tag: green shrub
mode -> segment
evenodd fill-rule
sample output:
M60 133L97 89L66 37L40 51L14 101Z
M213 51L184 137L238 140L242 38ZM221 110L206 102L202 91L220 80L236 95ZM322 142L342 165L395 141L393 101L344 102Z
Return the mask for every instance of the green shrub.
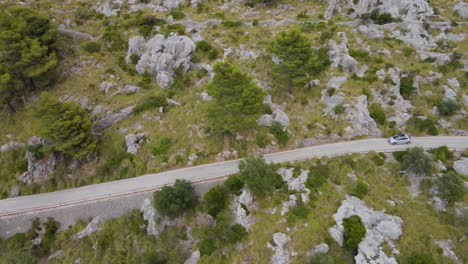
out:
M366 234L366 229L364 225L362 224L361 219L359 216L355 215L351 216L351 217L343 219L344 235L344 242L345 246L353 250L357 249L358 246L361 241L365 236Z
M450 203L452 203L463 199L465 193L464 182L462 176L457 173L452 171L446 173L441 177L436 180L436 186L440 197Z
M97 42L91 41L87 42L83 45L83 48L86 52L91 53L95 53L99 52L101 48L101 44Z
M130 56L130 60L132 64L137 64L140 59L140 58L141 57L136 54L131 54Z
M169 105L168 104L165 97L161 96L147 96L138 102L133 111L133 112L137 114L147 110L162 107L166 107Z
M219 51L211 45L208 41L204 40L203 40L196 42L196 48L195 55L202 56L207 56L208 59L213 60L219 57Z
M153 144L152 149L152 154L156 156L166 156L173 144L172 140L170 138L166 137L161 137L157 139L157 141Z
M185 14L184 14L183 10L179 9L174 9L170 11L170 15L172 16L174 20L179 20L185 18Z
M407 264L436 264L431 255L427 255L422 253L413 253L412 255L405 257L401 258L405 261L402 261L402 263Z
M368 192L368 186L365 182L358 180L354 189L352 193L354 196L360 199L363 199L364 197Z
M454 156L453 152L450 151L447 146L443 146L436 148L428 151L434 155L436 160L439 160L445 163L446 162L449 160L451 160L455 157Z
M418 117L411 117L407 122L408 127L420 133L426 133L430 135L437 135L438 131L436 123L433 119L430 118L422 119Z
M306 182L306 186L313 191L318 191L322 185L323 186L326 183L329 177L329 171L328 166L324 165L319 165L309 169L309 174Z
M244 24L240 21L235 21L226 20L222 21L221 25L222 25L227 28L235 28L240 27Z
M230 243L235 243L245 238L248 234L246 230L243 226L239 224L234 224L236 225L231 226L229 232L227 232L227 241Z
M410 75L411 76L403 77L400 80L400 93L403 98L407 100L409 100L412 95L415 94L416 90L416 87L414 87L414 76Z
M333 264L335 263L332 257L324 253L315 253L307 262L307 264Z
M375 120L377 124L382 125L384 125L386 121L386 116L385 111L381 105L377 103L373 103L369 108L370 116Z
M200 251L200 255L203 256L210 256L216 249L215 245L214 240L210 239L205 239L200 241L198 246Z
M287 214L287 221L290 226L295 224L298 220L302 219L306 219L309 214L311 210L310 208L303 204L301 204L299 205L294 207L289 210Z
M223 209L227 208L229 201L228 202L229 196L229 190L225 187L223 185L219 185L214 187L207 192L205 193L204 198L205 209L211 216L216 217Z
M344 104L340 104L336 105L333 109L334 113L337 115L339 115L344 114L344 113L346 109L343 105Z
M262 132L260 132L256 134L256 136L255 141L257 146L261 148L265 148L270 142L267 134Z
M286 146L288 142L289 138L288 132L287 132L286 128L284 128L282 124L278 122L274 121L272 124L271 128L270 126L270 131L274 136L280 146Z
M281 176L277 174L274 165L266 162L263 158L257 157L251 157L240 161L239 166L240 173L242 179L246 186L255 196L259 197L263 197L272 192L282 181Z
M379 10L376 9L369 14L363 14L362 17L364 19L370 19L376 23L377 24L381 25L394 22L399 20L393 18L391 14L387 13L380 13Z
M229 191L235 195L236 195L240 194L241 189L244 187L244 183L240 175L236 174L236 175L229 176L224 183L224 185Z
M450 62L444 65L439 66L439 71L443 73L447 73L456 71L458 68L462 68L463 67L463 63L461 61L462 56L463 58L463 54L457 52L453 52L455 53L452 53L450 58Z
M190 182L183 180L178 179L173 186L164 186L161 190L154 193L154 205L160 214L166 216L173 218L179 216L186 211L190 209L194 208L197 203L198 199L196 195L193 187Z
M425 152L423 148L419 147L415 147L410 149L403 155L402 160L402 165L404 169L419 175L430 175L433 171L435 167L433 162L429 156Z
M461 107L456 103L458 102L451 100L441 100L441 101L435 104L435 105L437 108L440 115L445 116L451 116L455 114L457 110Z
M361 62L366 62L370 60L370 56L368 51L361 49L350 49L348 54L357 60Z

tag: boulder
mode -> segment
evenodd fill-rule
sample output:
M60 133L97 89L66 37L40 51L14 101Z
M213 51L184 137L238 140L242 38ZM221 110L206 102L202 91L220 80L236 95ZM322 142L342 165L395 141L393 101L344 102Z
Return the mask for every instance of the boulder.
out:
M234 198L233 207L232 205L234 212L234 223L242 225L247 231L249 231L254 222L254 218L253 217L249 212L245 210L245 208L252 209L253 205L253 197L251 193L247 189L243 189L242 193L237 197Z
M9 142L1 146L0 147L0 153L6 152L10 150L16 150L20 149L24 147L24 144L20 142L12 141Z
M129 153L133 155L137 154L137 153L143 142L143 140L146 134L143 132L144 133L133 134L129 134L125 136L125 141L127 148L127 153Z
M115 124L115 123L119 122L128 117L133 113L134 106L128 106L128 107L121 109L120 110L116 112L112 112L108 114L102 118L96 121L96 125L98 128L103 130L108 128Z
M155 76L158 84L161 88L166 88L171 84L174 74L174 69L181 68L184 74L191 68L191 58L196 46L192 39L186 36L178 36L173 34L167 37L159 33L145 43L141 36L129 39L129 46L127 54L127 62L130 62L130 58L132 54L139 56L139 59L135 68L140 75L147 71L154 76Z
M457 94L454 90L450 88L446 85L445 85L441 88L443 88L444 96L444 100L448 100L455 101L456 103L457 99Z
M28 162L28 170L19 176L18 179L21 182L26 184L41 183L47 181L57 167L64 159L63 154L56 152L52 152L42 157L33 152L28 150L26 153L26 157ZM43 146L50 145L51 142L43 138L34 136L29 139L27 144L31 149L37 149Z
M328 46L329 50L328 51L328 55L331 61L331 67L334 68L341 66L345 72L352 73L356 72L358 63L353 57L349 55L349 51L347 46L348 42L346 34L343 32L338 32L338 36L342 39L340 43L335 42L335 40L329 40Z
M138 86L130 84L126 84L122 90L120 91L125 94L130 94L139 92L141 88Z
M468 176L468 158L463 157L459 160L455 161L453 167L456 172L462 175L467 176Z
M274 251L273 255L271 258L271 263L274 264L289 264L290 262L290 258L291 254L288 250L284 249L285 244L289 241L291 241L289 237L283 233L275 233L273 236L273 244L269 243L267 244L267 248L268 247Z
M371 24L367 25L362 25L358 26L358 31L371 38L376 39L382 39L384 36L384 32L378 29L378 28Z
M72 239L73 239L77 240L90 235L95 232L100 230L100 225L102 224L103 220L100 216L97 216L81 231L73 236Z
M198 263L198 262L200 258L200 252L201 251L197 250L196 251L192 253L192 255L183 263L186 264L194 264Z
M312 256L319 253L326 254L327 252L328 254L329 248L328 244L324 243L322 243L317 245L307 252L307 256Z
M113 89L118 90L119 88L117 83L109 81L104 81L99 85L99 89L100 91L105 93L106 94L111 90Z
M355 257L355 263L376 263L397 264L396 259L392 256L388 256L383 250L383 245L385 240L392 250L394 255L398 253L395 244L396 240L398 240L402 233L402 219L396 216L390 215L383 212L375 211L367 207L364 202L355 197L348 196L342 203L333 217L336 221L336 225L329 229L330 235L339 245L343 245L343 234L344 230L343 223L343 219L348 218L354 215L358 215L366 228L366 236L358 246L358 251Z
M345 130L350 138L364 135L375 136L380 136L381 132L378 128L376 122L372 118L367 107L367 96L362 95L353 99L349 104L345 104L347 119L351 125L345 128Z
M456 12L459 17L466 19L468 18L468 3L462 2L464 1L459 1L455 6L454 4L453 11Z

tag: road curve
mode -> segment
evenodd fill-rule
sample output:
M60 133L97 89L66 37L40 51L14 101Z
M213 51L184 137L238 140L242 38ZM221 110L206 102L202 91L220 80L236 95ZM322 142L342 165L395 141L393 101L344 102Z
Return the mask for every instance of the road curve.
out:
M214 181L238 172L238 164L240 160L227 161L179 169L173 170L126 179L48 193L13 198L0 200L0 218L15 215L41 211L79 204L131 195L135 195L160 189L164 185L173 184L176 179L185 179L194 183ZM387 139L368 139L321 145L286 151L269 154L264 156L267 161L280 162L295 161L326 156L335 156L356 153L365 153L370 151L383 152L392 152L418 146L428 149L445 145L452 150L462 151L468 147L468 136L438 136L436 137L415 137L411 145L392 146L388 144Z

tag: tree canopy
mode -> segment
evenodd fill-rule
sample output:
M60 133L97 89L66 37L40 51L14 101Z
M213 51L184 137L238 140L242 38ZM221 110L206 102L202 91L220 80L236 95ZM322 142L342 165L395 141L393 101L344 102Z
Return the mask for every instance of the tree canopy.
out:
M217 63L214 67L215 76L207 88L208 94L214 98L209 104L207 110L207 117L213 129L223 132L235 133L240 130L244 130L256 125L256 121L265 109L263 102L266 92L257 86L250 76L244 73L236 66L230 63Z
M96 147L96 140L91 133L91 127L90 114L78 104L73 102L62 102L56 98L46 93L42 93L40 97L35 104L33 108L35 117L39 119L40 123L37 132L41 136L48 139L52 142L53 149L77 158L83 158L94 151Z
M49 17L29 7L17 6L10 6L0 11L0 100L4 103L9 103L13 97L25 91L25 87L36 88L37 85L42 86L48 84L50 78L47 78L49 74L57 65L57 56L56 52L57 40L57 29L55 25L50 22Z
M450 203L463 199L465 192L464 181L462 176L453 171L449 171L441 177L437 179L436 184L439 195L444 199Z
M353 215L353 216L343 219L344 235L345 240L344 244L349 248L353 250L357 248L362 239L365 237L366 233L366 229L362 222L360 217L357 215Z
M187 210L193 208L197 204L198 198L195 193L195 191L191 183L185 180L176 180L174 186L165 186L159 191L154 193L154 205L158 212L163 215L168 216L174 218L179 216Z
M229 202L229 190L225 187L223 185L219 185L219 186L214 187L207 192L205 193L204 197L205 207L208 213L214 217L215 217L224 209L228 206Z
M270 49L271 52L278 60L272 64L270 74L275 81L279 84L286 87L288 92L291 93L293 87L304 86L308 81L311 71L320 72L319 58L323 60L323 54L327 55L321 50L314 57L310 41L306 36L302 35L299 29L295 28L288 31L283 31L277 34ZM327 56L324 57L328 60Z
M405 153L403 157L402 162L404 169L419 175L427 175L431 174L434 169L434 164L430 157L425 152L423 148L419 147L415 147L408 150L406 154Z
M272 192L276 187L282 183L282 180L280 175L276 173L274 165L267 163L263 158L257 157L250 157L252 158L247 158L239 163L240 174L247 188L256 196L260 197L264 197L268 193Z

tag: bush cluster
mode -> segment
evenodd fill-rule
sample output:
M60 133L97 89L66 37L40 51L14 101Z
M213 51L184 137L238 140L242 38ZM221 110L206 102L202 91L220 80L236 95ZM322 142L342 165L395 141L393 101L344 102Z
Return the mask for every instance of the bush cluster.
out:
M205 193L204 198L204 205L205 209L211 216L216 217L223 209L227 208L227 207L229 203L229 190L224 186L222 184L211 189L207 192Z
M165 97L161 96L147 96L142 99L142 100L138 102L133 111L136 114L140 113L147 110L162 107L166 107L169 105L168 104Z
M370 116L375 120L377 124L382 125L384 125L386 122L386 116L384 108L379 104L377 103L372 103L369 108Z
M416 87L414 87L414 76L410 75L409 76L403 77L400 80L400 93L403 98L407 100L409 100L412 95L416 92Z
M434 163L430 157L425 152L423 148L419 147L415 147L410 149L403 154L401 158L401 162L404 169L419 175L429 175L433 172L434 168Z
M440 115L445 116L451 116L455 114L456 112L460 107L455 100L442 100L435 104L435 105L437 108Z
M312 191L313 191L317 192L328 180L330 172L328 166L324 165L319 165L309 168L309 174L306 182L306 186Z
M154 193L154 205L157 210L162 215L174 218L179 216L188 210L194 208L198 201L198 198L193 187L190 182L183 180L176 180L174 186L164 186L161 190Z
M352 193L354 196L360 199L363 199L364 197L368 192L368 185L364 182L360 180L358 180Z
M436 122L431 118L422 119L418 117L411 117L407 122L408 127L411 129L415 130L420 133L426 133L430 135L437 135L438 133Z
M286 146L288 142L289 138L289 137L288 133L286 129L281 123L275 121L272 124L271 128L270 126L270 133L272 133L280 146Z
M239 164L240 173L239 171L240 176L248 189L257 197L263 197L267 194L271 192L282 185L282 180L280 175L276 173L276 169L274 165L266 162L263 158L257 157L251 157L241 161Z
M353 215L353 216L343 219L344 235L344 243L346 247L353 250L357 249L358 246L361 241L365 236L366 232L366 229L362 222L360 217L357 215Z
M92 41L88 41L90 42L86 42L83 46L83 48L86 52L91 53L96 53L100 51L101 47L100 43Z
M451 171L446 173L441 177L436 180L436 186L440 197L450 203L452 203L463 199L465 192L464 181L463 177L454 171Z
M192 60L195 59L195 61L200 60L202 56L206 56L209 60L213 60L219 57L219 51L211 45L208 41L204 40L203 40L196 42L196 50Z

